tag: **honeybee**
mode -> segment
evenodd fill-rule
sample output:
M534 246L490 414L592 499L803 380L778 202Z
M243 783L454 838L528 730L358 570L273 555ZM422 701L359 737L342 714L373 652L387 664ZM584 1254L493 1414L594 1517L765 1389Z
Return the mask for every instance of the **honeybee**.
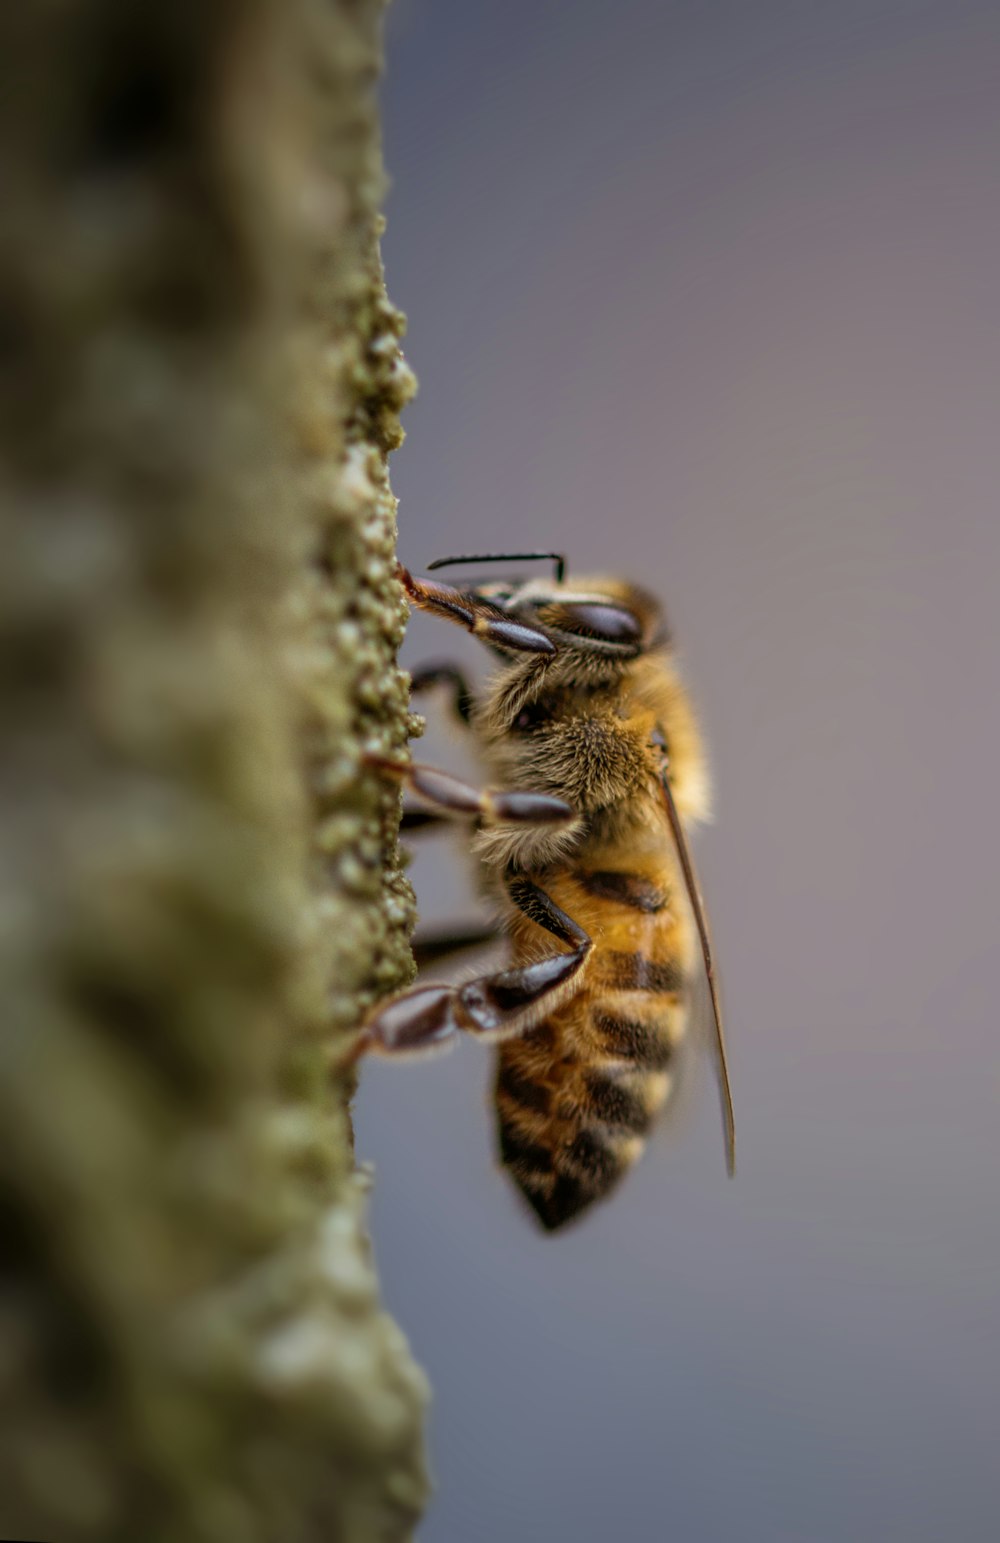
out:
M423 806L403 818L410 827L456 817L473 821L472 847L509 945L508 967L457 985L419 985L381 1004L362 1031L356 1053L427 1050L464 1032L498 1043L495 1094L501 1160L545 1229L557 1230L611 1191L643 1151L646 1134L670 1094L676 1053L686 1032L690 991L699 954L709 987L728 1170L734 1172L734 1122L724 1036L707 922L684 828L707 815L709 794L704 750L690 702L678 676L660 606L645 590L614 578L566 579L564 558L553 552L448 557L430 565L553 559L554 577L457 588L398 569L410 603L465 627L489 646L499 665L487 687L476 694L450 665L415 672L414 689L447 684L490 774L491 787L482 792L428 765L376 762L381 770L400 779ZM471 939L455 937L429 950L438 955Z

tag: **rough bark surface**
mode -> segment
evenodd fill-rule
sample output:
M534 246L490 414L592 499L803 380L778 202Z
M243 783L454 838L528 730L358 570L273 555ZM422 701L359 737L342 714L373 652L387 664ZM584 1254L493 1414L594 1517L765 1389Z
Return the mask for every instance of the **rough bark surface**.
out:
M102 1543L305 1543L408 1538L426 1492L420 1427L426 1388L397 1328L381 1310L364 1230L364 1182L353 1172L347 1079L331 1070L371 998L408 978L412 898L395 852L396 797L362 770L362 751L400 752L408 730L405 680L394 664L405 613L392 572L395 512L385 470L412 381L398 350L401 322L382 291L375 224L382 187L374 96L381 8L371 0L203 0L150 9L125 0L78 0L77 5L3 7L0 44L8 85L0 102L0 171L7 212L0 244L0 704L4 742L0 767L0 1535Z

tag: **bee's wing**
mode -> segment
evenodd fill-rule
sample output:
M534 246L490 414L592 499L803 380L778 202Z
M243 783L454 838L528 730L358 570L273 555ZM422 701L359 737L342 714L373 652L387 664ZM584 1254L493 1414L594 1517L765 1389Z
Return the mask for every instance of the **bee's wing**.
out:
M711 1014L714 1027L715 1057L726 1148L727 1169L731 1177L735 1172L735 1124L719 990L713 959L710 934L696 874L684 831L675 805L666 770L660 781L665 811L698 931L711 1006Z

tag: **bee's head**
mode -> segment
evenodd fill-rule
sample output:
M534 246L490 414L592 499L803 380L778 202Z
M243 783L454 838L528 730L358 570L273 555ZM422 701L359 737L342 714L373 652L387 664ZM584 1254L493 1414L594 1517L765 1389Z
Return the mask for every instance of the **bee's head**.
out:
M550 578L488 580L460 591L469 601L484 603L503 616L545 633L563 654L600 670L602 661L610 668L669 645L669 636L659 604L645 589L608 577L567 581L564 556L553 551L449 556L428 564L428 571L459 564L552 560L555 572ZM501 644L494 645L501 656L507 652Z
M625 582L607 578L584 578L570 582L539 578L524 582L489 582L477 586L469 592L516 620L539 627L557 644L595 657L630 659L666 645L669 639L660 605L647 591Z

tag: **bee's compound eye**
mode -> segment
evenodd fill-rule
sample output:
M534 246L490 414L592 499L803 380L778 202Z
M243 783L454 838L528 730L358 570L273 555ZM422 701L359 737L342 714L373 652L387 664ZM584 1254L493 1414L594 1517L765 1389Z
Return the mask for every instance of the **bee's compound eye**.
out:
M631 611L619 606L594 602L566 602L559 605L556 624L562 630L585 637L618 644L633 645L641 640L642 628L638 619Z

